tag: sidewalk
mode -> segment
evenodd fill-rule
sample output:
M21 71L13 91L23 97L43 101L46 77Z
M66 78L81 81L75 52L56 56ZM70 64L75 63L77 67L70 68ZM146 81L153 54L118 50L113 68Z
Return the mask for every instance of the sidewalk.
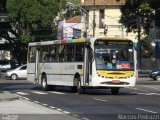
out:
M12 94L8 92L4 91L2 92L4 93L0 93L0 102L7 101L19 100L20 98L19 97Z
M0 93L0 120L34 120L64 120L62 119L69 120L78 120L80 119L73 116L69 113L65 113L57 110L56 109L52 109L48 107L42 106L38 104L25 100L15 95L8 92L3 92L5 93Z

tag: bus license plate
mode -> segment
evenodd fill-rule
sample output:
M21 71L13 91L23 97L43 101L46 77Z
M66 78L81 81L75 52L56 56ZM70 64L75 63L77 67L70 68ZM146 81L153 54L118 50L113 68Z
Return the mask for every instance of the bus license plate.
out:
M120 82L120 80L112 80L112 83L117 84L121 83Z

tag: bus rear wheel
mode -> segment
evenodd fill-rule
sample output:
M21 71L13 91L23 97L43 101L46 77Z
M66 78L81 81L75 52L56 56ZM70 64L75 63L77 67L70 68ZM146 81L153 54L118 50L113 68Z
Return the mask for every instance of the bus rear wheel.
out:
M112 95L118 95L119 91L119 88L111 88L111 91Z
M43 75L42 78L42 89L46 91L49 90L49 86L47 84L47 79L46 75Z

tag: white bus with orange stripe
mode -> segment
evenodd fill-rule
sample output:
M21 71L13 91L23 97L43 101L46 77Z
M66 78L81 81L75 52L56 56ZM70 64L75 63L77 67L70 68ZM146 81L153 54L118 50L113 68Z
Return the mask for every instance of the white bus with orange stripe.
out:
M42 84L43 90L48 90L49 88L53 88L57 86L70 86L73 91L77 91L79 93L84 92L86 88L110 88L113 95L114 94L118 94L120 88L131 87L135 86L137 69L136 66L137 66L136 53L134 42L131 40L123 38L82 38L78 39L55 40L51 41L37 42L29 43L28 52L28 61L27 68L28 80L38 84Z

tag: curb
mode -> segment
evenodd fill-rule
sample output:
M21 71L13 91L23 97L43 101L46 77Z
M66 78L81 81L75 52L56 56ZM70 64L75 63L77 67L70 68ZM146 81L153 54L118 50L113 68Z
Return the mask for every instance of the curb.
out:
M8 92L4 91L4 93L0 93L0 102L9 101L19 100L21 98L18 96L16 96Z

